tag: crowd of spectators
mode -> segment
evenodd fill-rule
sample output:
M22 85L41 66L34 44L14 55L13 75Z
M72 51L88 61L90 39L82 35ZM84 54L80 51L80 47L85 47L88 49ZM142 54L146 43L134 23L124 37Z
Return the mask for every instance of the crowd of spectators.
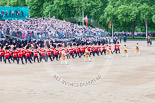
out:
M52 18L27 18L27 19L23 21L24 20L10 20L0 21L0 25L1 31L2 31L7 35L9 35L21 38L32 39L38 39L55 38L71 38L77 36L75 37L90 36L103 36L107 35L107 31L106 33L103 29L89 27L83 26L60 20Z

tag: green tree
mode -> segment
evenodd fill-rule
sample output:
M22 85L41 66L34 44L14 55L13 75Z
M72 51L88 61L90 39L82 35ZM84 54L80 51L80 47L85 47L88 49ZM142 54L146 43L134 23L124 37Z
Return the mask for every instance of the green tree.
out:
M0 0L0 6L6 6L7 5L7 1L5 0Z
M155 24L155 15L153 15L152 20Z
M130 0L118 0L120 1L115 0L111 1L109 0L108 6L106 7L105 11L104 16L106 20L106 22L113 21L111 22L115 25L116 29L124 31L124 30L127 31L132 31L132 38L134 38L134 33L137 25L137 27L142 27L143 24L144 26L144 19L147 19L148 23L150 23L151 25L152 21L151 19L153 15L152 13L152 9L151 5L152 5L151 3L143 0L136 0L138 1Z
M0 2L0 6L14 6L12 7L16 6L14 7L19 6L26 6L25 0L1 0Z
M28 6L30 10L30 17L39 17L43 16L43 6L44 0L27 0L26 3Z

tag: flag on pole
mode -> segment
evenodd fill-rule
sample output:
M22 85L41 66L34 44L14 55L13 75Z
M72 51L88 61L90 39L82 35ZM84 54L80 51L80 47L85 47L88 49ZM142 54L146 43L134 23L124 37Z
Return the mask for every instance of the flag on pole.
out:
M109 28L111 29L111 22L109 22L108 27Z
M87 15L84 20L85 20L86 24L87 27L88 24L88 20Z

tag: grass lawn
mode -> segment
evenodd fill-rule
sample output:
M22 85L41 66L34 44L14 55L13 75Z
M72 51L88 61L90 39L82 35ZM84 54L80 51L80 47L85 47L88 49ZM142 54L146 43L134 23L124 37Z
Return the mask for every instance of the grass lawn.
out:
M134 39L146 39L146 37L135 37ZM155 37L151 37L152 40L155 40ZM127 39L132 39L131 37L127 37Z

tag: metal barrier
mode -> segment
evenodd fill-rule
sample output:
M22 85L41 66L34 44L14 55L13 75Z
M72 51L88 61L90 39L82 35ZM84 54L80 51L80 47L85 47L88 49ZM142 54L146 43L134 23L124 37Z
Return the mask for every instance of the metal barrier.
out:
M80 33L68 33L70 34L62 33L55 33L51 35L47 33L37 34L39 33L30 35L26 35L14 33L9 34L11 33L9 31L8 35L6 31L2 31L5 33L5 38L7 37L17 39L23 40L36 39L36 40L39 39L50 39L54 38L52 39L68 38L77 38L92 37L111 37L111 34L107 34L103 32L94 32L96 33L92 32ZM135 35L135 37L142 37L145 35ZM120 35L114 35L114 37L117 36L115 37L120 37ZM131 35L126 35L126 37L131 37ZM123 38L123 35L122 36Z
M11 33L10 35L10 32L4 31L3 31L7 37L18 39L24 40L33 39L45 39L56 38L60 38L58 39L63 38L76 38L74 37L78 38L89 37L94 37L94 36L98 37L109 36L107 34L99 32L99 33L88 32L84 33L73 33L75 34L71 33L67 34L65 33L61 34L63 33L55 33L51 35L47 33L37 34L25 35L24 33L24 35L20 33L19 34L14 32L15 33Z

